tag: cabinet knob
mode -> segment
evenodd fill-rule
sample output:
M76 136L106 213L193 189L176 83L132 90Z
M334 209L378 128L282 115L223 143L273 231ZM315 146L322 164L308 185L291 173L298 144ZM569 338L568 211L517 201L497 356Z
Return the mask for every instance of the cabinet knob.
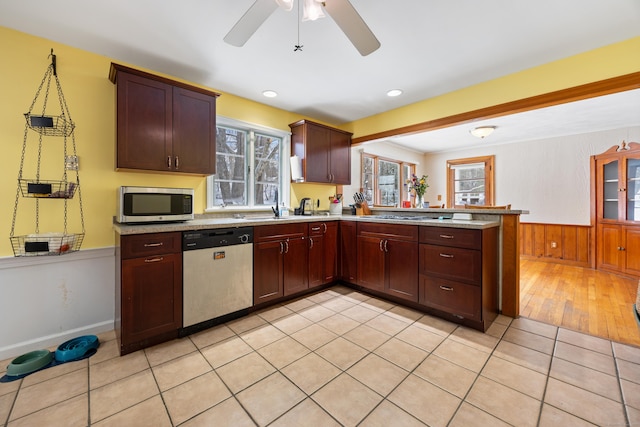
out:
M454 255L450 254L448 254L440 253L439 255L440 257L449 258L454 258Z
M312 249L314 245L314 242L312 237L309 237L310 244L309 249Z
M177 155L175 158L175 168L178 169L179 169L179 158Z
M381 252L384 252L383 245L384 240L381 239L379 243L379 248Z
M441 285L440 284L439 288L444 291L453 291L454 289L453 287Z
M444 234L440 234L439 236L440 238L449 239L454 239L454 236L452 235Z
M171 160L171 156L168 156L167 159L167 168L169 168L170 170L172 162Z
M159 262L163 261L164 258L163 257L159 257L157 258L151 258L145 259L144 263L150 263Z

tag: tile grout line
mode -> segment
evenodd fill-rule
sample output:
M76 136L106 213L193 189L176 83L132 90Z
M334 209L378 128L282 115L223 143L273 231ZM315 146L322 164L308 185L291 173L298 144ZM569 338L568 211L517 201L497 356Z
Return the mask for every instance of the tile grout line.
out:
M539 426L541 421L543 408L544 408L545 402L549 381L551 377L551 369L553 365L554 360L557 346L560 329L559 327L556 327L553 349L551 355L551 356L547 370L545 381L545 385L543 390L541 402L538 415L538 419L536 425Z
M625 418L626 425L631 426L631 422L629 418L628 410L628 406L630 406L626 404L626 396L624 393L622 385L622 377L621 379L618 363L618 357L616 356L616 352L613 345L613 341L609 341L611 348L615 368L616 372L616 376L621 398L623 414Z

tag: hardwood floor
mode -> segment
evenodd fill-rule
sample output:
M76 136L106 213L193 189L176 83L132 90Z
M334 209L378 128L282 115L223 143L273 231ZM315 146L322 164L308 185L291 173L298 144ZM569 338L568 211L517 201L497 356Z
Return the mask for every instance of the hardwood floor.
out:
M539 261L530 259L520 259L520 315L526 317L569 329L627 344L640 346L640 328L632 314L638 288L638 280L627 278L598 270Z

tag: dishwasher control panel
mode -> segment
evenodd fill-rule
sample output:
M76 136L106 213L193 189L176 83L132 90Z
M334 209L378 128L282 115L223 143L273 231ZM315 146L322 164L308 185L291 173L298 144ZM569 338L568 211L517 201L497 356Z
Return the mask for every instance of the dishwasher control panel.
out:
M198 230L183 232L183 238L182 247L183 251L220 247L253 243L253 227L242 227L238 228L226 228Z

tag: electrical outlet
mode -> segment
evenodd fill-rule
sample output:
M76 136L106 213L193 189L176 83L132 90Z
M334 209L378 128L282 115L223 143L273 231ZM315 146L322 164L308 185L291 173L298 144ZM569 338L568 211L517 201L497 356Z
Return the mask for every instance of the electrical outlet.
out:
M555 248L553 249L557 248L557 244L554 240L552 243L551 241L551 248Z
M442 195L438 194L440 195L437 195L437 200L440 201L442 200Z
M79 163L78 156L74 155L67 155L65 159L65 169L68 170L78 170L79 166Z

